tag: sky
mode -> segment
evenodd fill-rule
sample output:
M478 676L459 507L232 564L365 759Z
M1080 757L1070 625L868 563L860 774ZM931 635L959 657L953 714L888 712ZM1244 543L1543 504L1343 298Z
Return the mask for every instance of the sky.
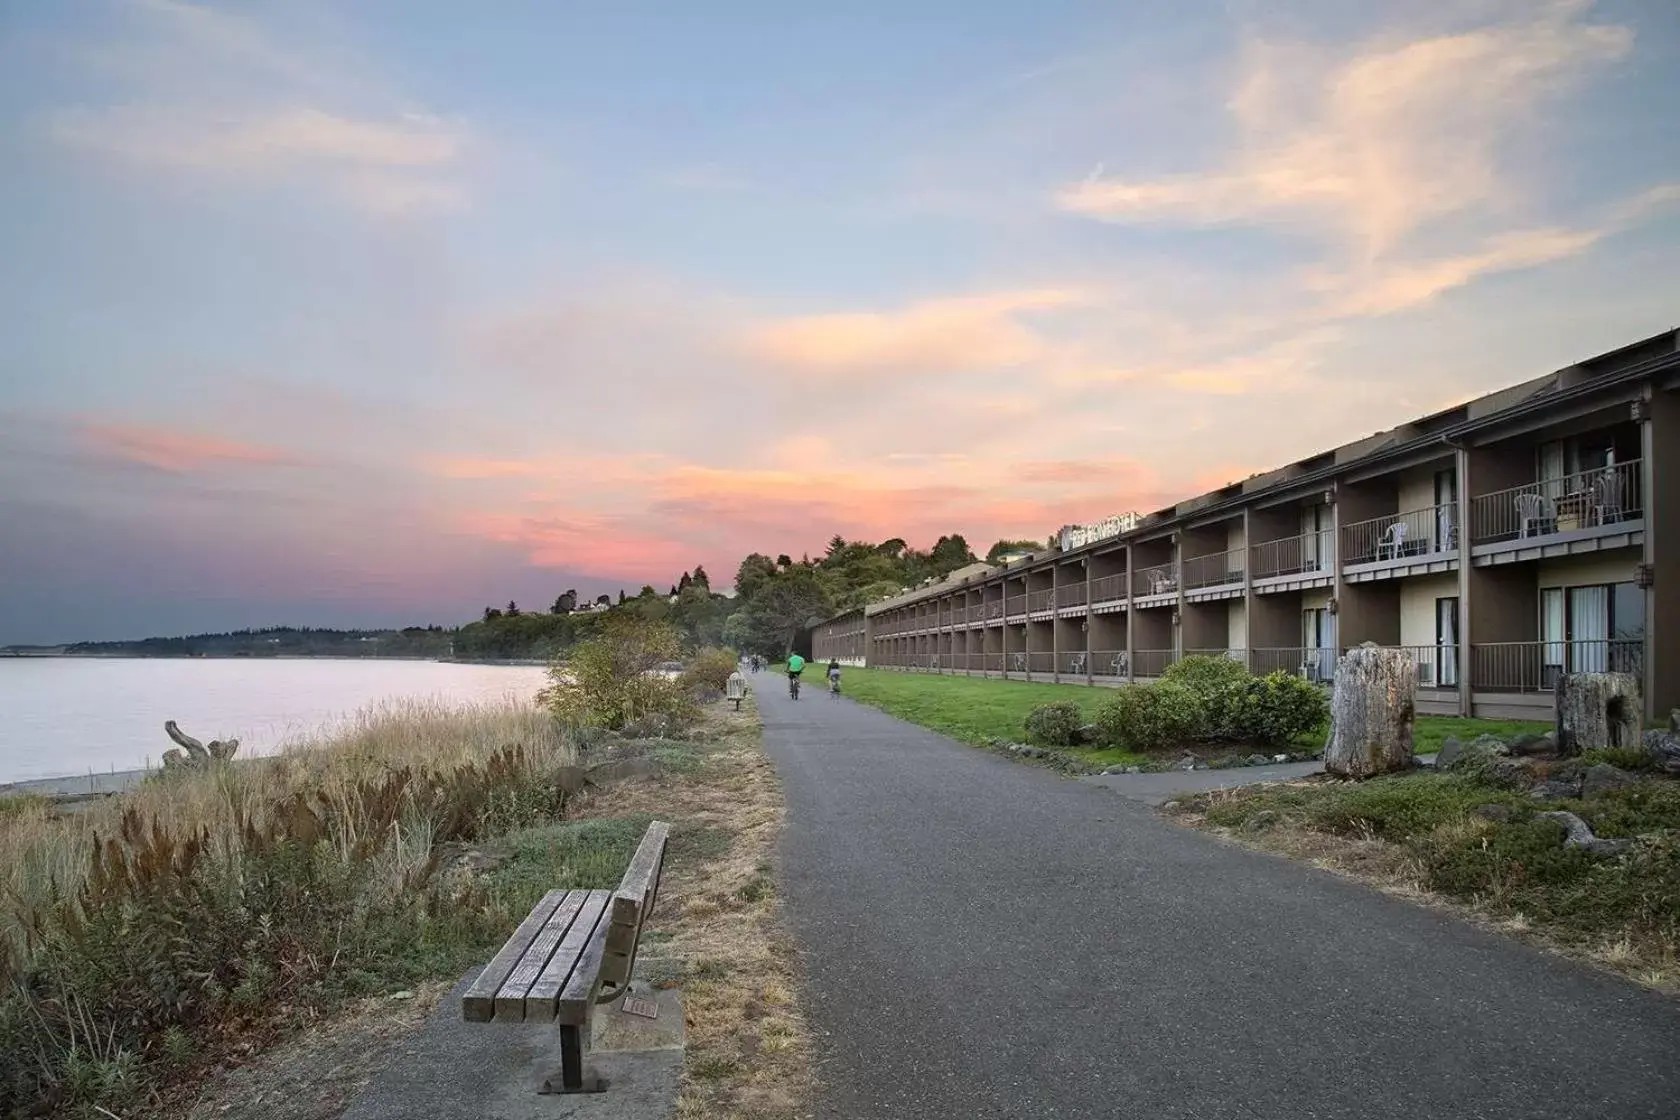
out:
M117 638L247 626L459 623L510 599L539 608L569 587L588 595L669 583L698 562L722 582L747 552L818 554L832 536L930 543L955 530L976 546L1164 505L1675 326L1680 320L1680 14L1668 0L1177 0L924 0L799 6L760 0L626 4L348 0L20 0L0 8L0 644Z

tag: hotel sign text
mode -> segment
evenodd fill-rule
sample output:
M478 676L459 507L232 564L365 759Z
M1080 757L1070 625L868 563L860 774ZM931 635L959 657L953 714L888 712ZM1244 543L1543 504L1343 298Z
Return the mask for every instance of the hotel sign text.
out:
M1063 551L1074 549L1090 543L1114 537L1136 528L1141 520L1141 514L1134 512L1113 516L1093 524L1064 526L1060 531L1060 546Z

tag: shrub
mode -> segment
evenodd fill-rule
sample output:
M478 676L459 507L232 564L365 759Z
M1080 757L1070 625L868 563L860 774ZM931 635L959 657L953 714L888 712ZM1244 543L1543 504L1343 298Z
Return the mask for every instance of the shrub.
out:
M1179 682L1164 680L1151 684L1135 684L1122 687L1098 709L1096 722L1103 740L1107 745L1134 752L1156 751L1174 746L1194 736L1204 721L1205 708L1195 690Z
M1193 655L1170 664L1162 674L1162 680L1183 684L1204 697L1210 697L1229 686L1245 682L1252 678L1243 664L1229 657L1220 655Z
M1025 718L1024 729L1028 741L1037 745L1062 747L1074 745L1078 740L1079 730L1084 721L1081 710L1077 704L1071 701L1061 701L1038 706Z
M707 647L696 652L690 659L679 682L687 692L702 692L719 693L725 690L729 677L738 669L739 659L735 653L726 649Z
M681 643L678 631L670 625L624 614L603 625L599 633L575 646L568 660L550 668L551 684L539 694L539 701L565 723L575 727L599 727L617 731L639 721L653 721L670 730L693 720L694 712L683 685L657 671L657 667L678 657Z
M1283 745L1322 726L1329 717L1329 701L1323 691L1311 682L1282 670L1261 678L1250 677L1220 689L1208 700L1209 716L1215 735L1245 742L1269 745Z

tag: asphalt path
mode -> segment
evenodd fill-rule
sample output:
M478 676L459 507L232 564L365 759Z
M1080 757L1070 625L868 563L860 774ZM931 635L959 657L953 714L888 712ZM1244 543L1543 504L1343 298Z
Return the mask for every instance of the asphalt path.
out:
M807 993L822 1083L818 1116L841 1118L949 1117L1441 1120L1680 1118L1680 1004L1626 983L1300 864L1242 848L1161 820L1147 803L962 745L845 699L831 699L815 679L796 703L768 672L755 678L768 749L785 783L789 815L783 855L788 912L806 953Z

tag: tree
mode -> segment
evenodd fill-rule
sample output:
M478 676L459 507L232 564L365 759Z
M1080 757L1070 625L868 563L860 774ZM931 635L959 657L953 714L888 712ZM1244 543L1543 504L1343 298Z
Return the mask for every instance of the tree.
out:
M895 537L883 542L875 550L886 556L897 559L907 546L904 539Z
M505 612L508 617L519 617L521 613L515 602L510 600Z
M930 557L937 574L942 575L965 565L973 563L977 560L962 534L952 534L947 536L941 536L931 550Z
M557 598L552 609L552 614L568 614L577 609L578 594L575 589L568 589Z
M673 593L679 593L689 588L693 582L691 575L685 570L681 576L675 588Z
M789 651L798 632L833 613L833 605L814 569L793 566L764 583L757 594L726 621L723 636L732 645L772 657L780 657Z
M692 581L694 585L710 591L709 578L702 565L696 565L692 574Z
M744 599L750 599L765 580L773 576L776 570L776 564L767 556L755 552L748 555L739 565L735 578L734 585L738 595Z
M618 594L618 604L623 605L626 601L627 597L625 591L621 588Z
M672 585L666 598L675 599L678 593L678 588L676 585Z
M595 601L597 605L606 606L611 606L611 597L607 594L602 594L597 597ZM621 591L620 596L620 601L622 601L623 595Z
M502 611L492 607L485 607L483 615L483 622L489 622L502 618Z
M1005 553L1019 551L1036 551L1039 547L1036 541L1000 539L991 546L986 555L985 560L988 564L997 564Z
M778 555L776 562L777 567L785 570L791 567L793 562L787 554L783 553Z

